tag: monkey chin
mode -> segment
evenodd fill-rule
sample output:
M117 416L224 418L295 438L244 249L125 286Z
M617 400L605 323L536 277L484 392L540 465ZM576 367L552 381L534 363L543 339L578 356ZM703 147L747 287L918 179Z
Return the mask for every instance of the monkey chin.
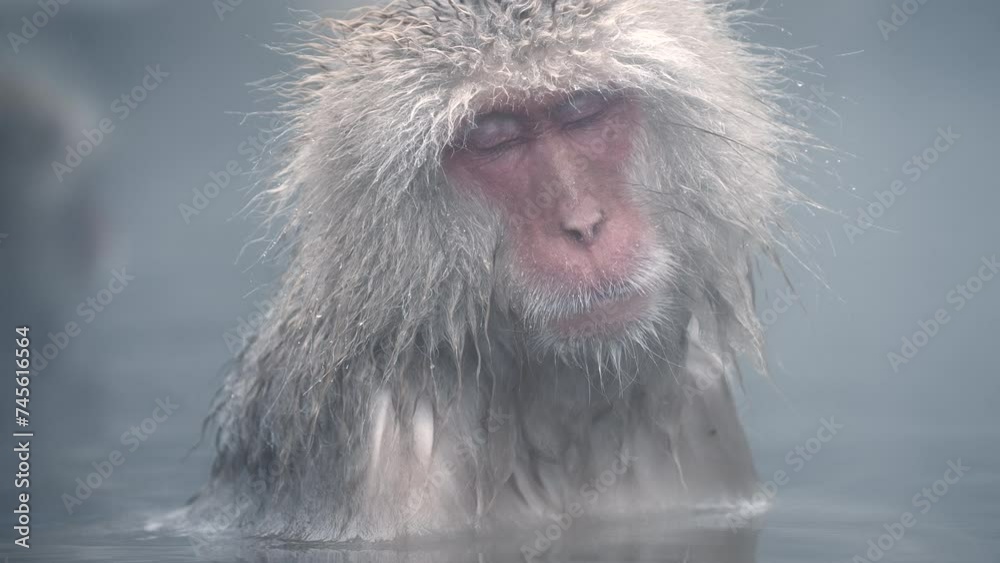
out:
M579 365L618 363L632 353L649 348L658 337L662 325L665 321L663 312L669 310L669 300L663 290L631 293L608 298L591 300L585 309L574 308L571 313L555 317L546 323L538 325L533 338L537 351L554 354L570 364Z
M555 320L550 325L550 329L558 335L568 339L583 338L610 338L627 333L630 325L640 321L653 303L651 296L638 293L622 297L597 300L588 310Z
M519 303L525 328L535 352L551 353L577 364L584 358L600 360L612 356L620 358L623 353L651 349L664 333L664 329L673 325L671 317L677 312L673 306L676 296L672 290L676 284L673 257L657 244L650 244L648 250L639 257L631 270L610 281L596 285L582 283L571 289L563 287L548 291L536 285L534 291L520 290L521 294L534 294L532 299Z

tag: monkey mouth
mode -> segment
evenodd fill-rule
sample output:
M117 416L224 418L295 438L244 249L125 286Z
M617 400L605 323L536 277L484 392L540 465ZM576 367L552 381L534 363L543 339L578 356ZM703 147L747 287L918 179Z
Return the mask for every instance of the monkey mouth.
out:
M596 292L590 296L584 309L555 320L552 325L557 332L571 337L584 337L608 335L620 332L630 324L641 319L649 309L651 302L651 296L638 292L625 293L620 291L608 292Z
M671 303L669 282L674 262L668 253L655 246L645 255L641 256L628 270L612 273L599 280L588 280L572 285L545 286L522 289L521 293L530 297L517 305L528 330L543 348L556 347L599 341L621 341L647 338L663 318Z

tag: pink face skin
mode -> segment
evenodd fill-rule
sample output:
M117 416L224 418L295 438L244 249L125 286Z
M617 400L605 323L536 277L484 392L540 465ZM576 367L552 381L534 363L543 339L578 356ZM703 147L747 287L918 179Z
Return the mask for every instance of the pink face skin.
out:
M517 269L524 279L559 294L590 295L593 305L588 311L555 319L551 328L560 333L581 334L615 328L642 314L644 297L638 294L603 298L609 287L625 283L636 275L639 259L649 250L652 234L648 222L631 201L625 168L630 159L638 109L636 103L623 96L609 96L596 92L579 92L570 96L553 96L513 106L489 108L481 112L444 159L444 169L452 183L478 192L505 212Z

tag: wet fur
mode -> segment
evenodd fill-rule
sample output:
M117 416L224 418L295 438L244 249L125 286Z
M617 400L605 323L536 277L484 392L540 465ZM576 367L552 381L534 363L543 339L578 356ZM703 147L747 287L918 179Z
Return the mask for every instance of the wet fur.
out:
M228 375L210 422L218 429L212 479L184 512L190 526L208 525L227 509L227 522L250 534L321 540L388 539L403 535L493 528L558 513L624 452L636 458L618 486L587 507L597 514L737 501L750 493L755 475L730 392L730 372L741 353L762 364L762 332L754 312L751 263L758 255L771 255L781 243L781 213L798 198L782 180L782 168L797 161L804 137L781 112L780 60L745 42L734 31L744 14L723 2L688 0L409 1L357 11L351 19L315 21L293 53L301 63L299 78L279 88L287 97L286 155L263 204L288 241L291 260L268 320ZM501 219L494 209L447 184L439 160L460 124L484 104L523 92L571 91L579 88L623 92L637 102L644 115L631 172L635 198L654 222L664 249L660 263L650 265L651 287L662 288L664 314L618 341L587 339L558 345L526 330L525 318L542 315L552 296L525 295L511 270Z

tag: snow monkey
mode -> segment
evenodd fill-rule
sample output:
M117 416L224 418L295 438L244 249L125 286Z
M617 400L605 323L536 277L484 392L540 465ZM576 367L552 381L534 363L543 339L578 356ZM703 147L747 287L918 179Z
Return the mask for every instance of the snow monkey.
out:
M209 422L218 430L211 480L186 508L187 518L210 520L225 511L227 524L249 534L308 540L384 540L430 534L475 533L577 513L600 517L742 501L755 493L755 471L734 400L738 356L762 364L762 329L753 307L756 256L773 256L788 237L780 215L798 197L786 180L786 163L800 160L804 136L782 110L781 60L738 35L743 14L725 2L709 0L397 0L387 6L360 9L344 19L317 19L291 51L301 66L277 91L288 96L285 149L273 183L263 196L289 244L287 270L266 320L228 373Z

